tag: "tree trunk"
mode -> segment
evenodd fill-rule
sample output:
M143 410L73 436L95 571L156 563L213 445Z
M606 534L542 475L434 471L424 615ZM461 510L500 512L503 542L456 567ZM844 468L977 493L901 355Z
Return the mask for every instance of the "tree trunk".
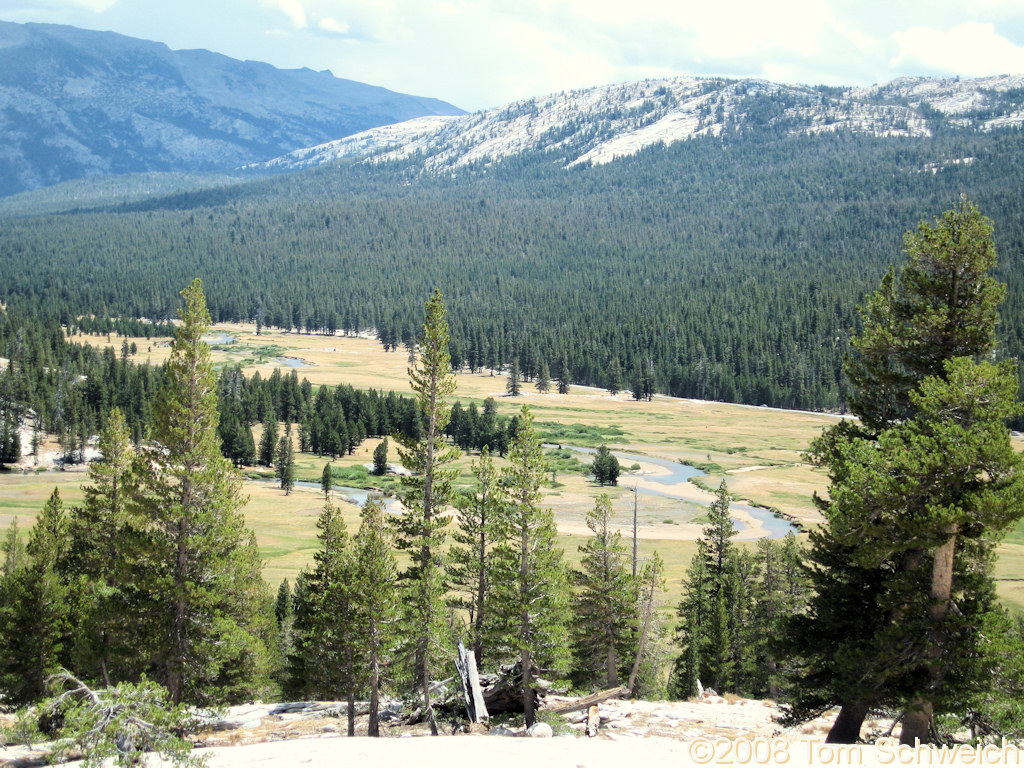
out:
M900 739L901 744L914 746L918 743L929 743L933 714L932 702L918 697L909 706L903 715Z
M945 644L944 634L939 627L947 614L951 601L954 571L955 549L959 526L952 524L945 530L949 537L934 553L930 595L932 603L929 616L934 628L929 632L928 645L925 651L932 689L940 686L944 675L941 660ZM929 743L933 718L932 701L920 695L909 704L904 714L900 738L900 744Z
M429 666L426 658L427 654L424 651L424 660L422 664L422 683L424 695L424 713L431 730L431 734L435 736L439 735L438 729L435 716L432 705L429 676Z
M858 741L863 722L868 712L868 706L860 701L843 705L837 718L826 738L826 743L853 744Z
M534 701L532 687L532 668L533 660L529 649L524 648L522 655L522 698L525 723L528 728L534 724L535 718Z
M355 703L355 697L354 690L350 688L347 699L347 734L350 738L355 736L355 722L356 718Z
M370 664L370 693L368 727L368 736L373 737L379 737L379 673L378 662L375 651Z
M468 718L471 723L481 723L488 720L489 716L480 685L474 654L466 649L460 638L457 648L456 667L462 680Z

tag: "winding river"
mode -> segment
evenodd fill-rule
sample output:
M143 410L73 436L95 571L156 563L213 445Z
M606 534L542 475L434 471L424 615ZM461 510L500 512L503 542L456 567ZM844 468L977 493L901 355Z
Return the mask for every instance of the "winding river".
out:
M707 477L706 473L694 467L676 462L647 456L610 451L623 464L637 463L654 465L666 471L666 474L643 476L644 483L664 486L661 488L637 487L637 492L641 494L655 495L675 499L693 501L692 495L683 495L674 489L681 485L690 486L690 479L694 477ZM798 529L787 520L775 516L770 510L733 501L729 504L731 509L742 510L760 523L768 533L768 538L782 538L790 532L799 533ZM560 446L549 445L545 447L556 447L585 454L595 454L597 449L585 447L561 444ZM737 530L741 531L746 527L743 522L734 518L734 524Z
M638 493L694 502L693 494L685 495L675 489L681 485L691 490L690 478L707 476L705 472L688 465L654 457L611 451L621 463L631 464L635 462L656 466L666 471L665 474L643 476L643 482L663 487L655 488L637 486ZM730 505L731 509L743 511L759 522L768 533L768 538L782 538L790 532L799 533L799 529L787 520L777 517L770 510L733 501ZM339 499L359 505L364 503L371 492L364 489L335 485L332 489ZM584 454L595 454L597 449L563 444L557 446L549 444L545 447L556 447ZM384 497L385 508L390 512L400 512L397 497ZM298 481L297 486L319 488L318 482ZM743 521L734 518L734 525L738 531L744 530L746 526ZM274 483L277 481L267 480L260 482Z

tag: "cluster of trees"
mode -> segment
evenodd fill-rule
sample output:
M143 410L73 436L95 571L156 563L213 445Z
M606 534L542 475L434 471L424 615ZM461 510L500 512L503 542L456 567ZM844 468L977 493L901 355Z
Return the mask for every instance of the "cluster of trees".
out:
M319 524L321 547L314 572L301 574L290 603L294 608L286 689L293 696L347 696L351 702L358 691L371 691L371 732L376 731L376 703L382 683L418 689L428 721L433 723L430 681L452 655L452 625L461 614L467 644L481 665L492 666L518 660L520 695L528 724L535 719L532 680L538 672L572 678L583 686L603 679L613 686L621 679L634 686L640 672L640 640L652 622L651 607L660 585L660 559L648 564L641 580L632 576L620 537L609 530L610 500L603 496L587 520L596 537L585 545L581 571L574 576L557 545L553 512L541 505L541 486L548 471L530 411L524 405L508 450L508 465L499 472L486 445L473 465L473 488L456 494L450 465L459 452L441 438L453 410L445 399L455 390L448 353L448 328L439 293L430 300L411 381L427 425L419 438L400 437L402 464L414 470L400 494L407 512L381 530L379 501L368 501L360 536L371 518L376 526L377 560L360 559L358 540L350 541L328 496ZM378 609L361 615L365 579L372 579L380 593L367 604ZM408 568L399 573L387 542L410 555ZM459 521L446 548L449 504L459 510ZM373 615L381 643L368 643L369 616ZM281 602L287 615L289 589L284 587Z
M620 467L618 459L611 453L607 445L601 445L597 450L595 457L591 465L591 472L596 482L600 485L608 485L617 486L620 472Z
M152 425L156 394L164 384L166 368L136 361L141 352L123 344L120 355L108 347L101 349L69 342L56 317L33 317L0 308L0 356L7 361L0 370L0 464L14 463L26 447L20 433L26 427L35 448L47 433L58 436L64 464L83 462L89 441L102 430L113 407L121 411L133 443L138 447ZM237 366L222 370L218 380L218 431L225 456L237 466L257 464L272 466L279 446L277 424L295 425L299 450L334 456L351 452L366 439L400 431L415 435L421 430L419 410L412 398L344 385L319 388L314 396L313 386L293 370L287 375L276 369L265 379L258 372L247 378ZM274 438L269 445L256 446L252 429L255 424L264 424L263 436ZM115 321L116 331L143 334L133 324Z
M679 622L677 640L681 652L674 662L669 688L671 695L682 698L697 695L700 684L718 691L778 699L788 691L785 656L774 641L784 630L789 617L803 613L810 595L810 583L803 569L801 549L792 531L782 540L760 539L754 551L736 546L731 539L738 533L729 514L730 496L724 479L708 512L708 521L684 581L684 595L677 609Z
M526 156L478 174L467 172L454 179L414 178L407 167L323 169L121 208L10 219L0 232L0 295L12 308L68 318L90 315L103 305L120 317L166 318L172 313L176 288L198 273L205 279L215 320L250 321L310 332L375 330L390 348L414 341L421 318L421 297L432 285L441 285L453 305L451 355L454 367L505 372L515 360L525 382L537 380L546 366L554 381L693 397L802 408L841 408L847 399L841 366L857 303L880 279L897 232L968 187L1000 223L1000 245L1011 264L1020 255L1024 228L1011 181L1022 174L1020 132L947 133L926 139L878 139L841 133L806 137L763 130L656 147L596 168L560 169L550 156ZM1007 355L1023 350L1024 284L1016 270L996 267L1010 287L1000 330ZM925 165L965 157L975 161L924 174Z
M256 464L269 467L278 465L275 460L282 437L278 433L278 425L283 423L288 433L295 424L297 445L300 451L335 457L352 453L366 438L386 436L396 431L416 435L422 430L420 411L413 398L372 390L358 390L348 385L318 388L315 394L307 379L299 380L296 370L285 376L277 369L265 380L258 373L247 379L238 366L222 372L219 386L221 419L219 428L225 455L238 466ZM259 447L254 442L251 428L258 423L263 424Z
M23 550L15 530L8 532L0 593L0 685L7 702L32 702L43 696L47 678L62 667L107 686L146 677L165 686L173 704L237 701L265 694L275 636L255 538L244 526L240 477L221 453L217 431L217 379L201 336L210 322L198 280L183 292L186 304L161 389L156 397L150 443L139 449L132 444L127 421L118 409L111 411L99 443L105 460L90 465L83 506L66 509L56 490L37 519Z
M487 447L492 452L504 457L518 427L518 418L514 416L510 418L499 416L497 412L497 404L494 398L489 397L484 400L482 409L478 409L475 403L471 402L468 407L463 407L461 401L456 401L452 407L449 421L444 430L446 435L464 451L480 451Z
M0 424L7 435L14 435L17 425L31 425L31 445L19 447L36 449L44 434L56 435L61 445L64 460L69 463L81 461L89 437L100 433L112 408L118 408L124 417L132 440L138 443L152 423L154 397L163 384L163 368L135 364L131 351L126 349L119 355L111 348L100 349L68 342L55 316L36 311L27 313L0 308L0 356L6 360L0 371Z

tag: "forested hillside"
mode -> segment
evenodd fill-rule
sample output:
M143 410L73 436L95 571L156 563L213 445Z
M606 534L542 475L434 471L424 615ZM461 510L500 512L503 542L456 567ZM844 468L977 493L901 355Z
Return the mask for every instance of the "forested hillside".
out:
M1024 139L1016 128L980 133L946 129L922 138L878 138L841 132L797 137L767 122L725 135L652 148L603 166L562 169L540 151L473 168L454 178L424 178L413 160L378 166L344 164L212 190L188 192L125 206L7 219L0 230L0 289L4 301L64 319L91 314L165 318L173 312L178 288L197 275L203 279L214 321L262 318L268 324L317 332L377 330L388 346L412 339L424 297L435 285L443 290L451 313L453 361L459 365L500 369L515 359L528 378L545 362L556 376L564 359L573 383L605 386L610 369L621 368L626 388L644 371L652 374L655 390L676 395L805 408L842 408L845 398L840 367L857 305L890 263L901 260L899 234L953 204L964 191L994 220L1000 260L996 275L1010 285L1000 327L1002 354L1018 355L1024 318L1018 262L1024 249L1024 219L1019 208Z

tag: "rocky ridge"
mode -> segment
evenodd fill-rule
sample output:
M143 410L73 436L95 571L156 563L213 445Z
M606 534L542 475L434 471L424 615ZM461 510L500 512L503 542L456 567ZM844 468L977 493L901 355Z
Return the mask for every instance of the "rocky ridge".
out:
M421 157L424 171L440 175L472 167L484 167L524 153L541 153L567 168L583 164L599 165L637 153L650 146L755 129L769 129L792 135L811 135L842 130L878 137L929 137L941 125L963 130L987 131L1024 125L1024 75L974 79L903 78L868 88L840 88L787 85L752 79L738 80L679 77L618 84L527 99L498 108L458 117L420 119L367 131L337 141L299 150L260 165L266 169L293 170L359 156L375 163Z

